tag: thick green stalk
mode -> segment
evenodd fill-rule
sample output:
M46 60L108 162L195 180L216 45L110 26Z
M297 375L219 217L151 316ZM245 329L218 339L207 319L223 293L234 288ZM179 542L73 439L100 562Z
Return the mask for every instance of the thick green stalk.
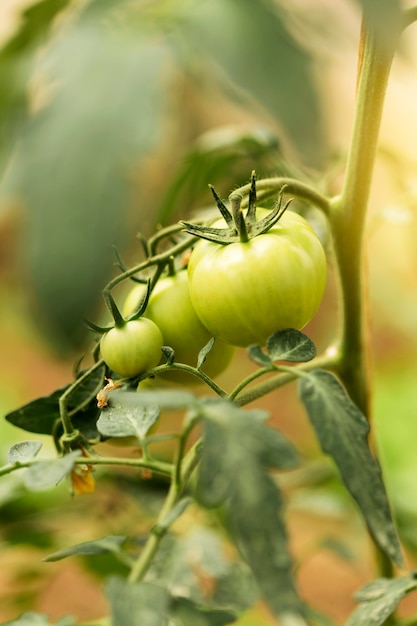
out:
M364 252L364 239L365 223L386 90L392 62L400 31L392 24L392 36L382 42L379 35L364 23L362 30L362 44L354 125L342 193L334 202L330 215L334 246L339 272L343 313L343 322L339 348L339 375L350 396L367 418L371 420L371 396L368 305L368 292L366 288L366 260ZM380 575L393 576L393 564L379 548L374 546ZM387 623L395 623L395 618L389 618Z
M385 94L397 38L381 43L375 33L368 29L365 25L362 31L363 54L360 66L354 124L342 194L333 203L330 218L334 239L334 247L339 270L343 316L342 334L339 347L341 360L339 374L351 397L361 410L369 417L370 409L369 341L367 309L367 291L365 287L365 262L363 246L366 214L369 198Z

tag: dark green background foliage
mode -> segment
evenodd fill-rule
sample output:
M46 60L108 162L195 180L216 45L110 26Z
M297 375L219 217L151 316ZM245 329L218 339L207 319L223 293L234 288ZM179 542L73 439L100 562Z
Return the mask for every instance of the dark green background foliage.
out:
M27 286L48 334L64 346L82 339L81 319L96 312L101 290L113 270L113 244L123 253L131 252L137 228L149 234L157 220L159 203L164 221L184 214L197 202L209 204L208 183L230 187L247 181L248 173L256 166L268 174L284 168L278 135L282 131L295 146L301 160L317 167L325 152L319 99L310 71L313 61L291 34L285 9L267 0L234 0L181 2L93 2L77 12L69 1L45 0L27 10L20 29L1 52L0 81L0 129L1 135L2 199L22 203L25 217L25 230L22 245ZM239 122L240 111L251 114L254 123L245 130L229 129L208 137L196 145L182 166L182 156L203 131L212 129L212 117L229 122L231 109ZM169 153L168 164L148 177L146 166L148 156L156 157ZM184 188L175 181L191 171Z
M0 52L0 160L3 200L22 203L26 219L22 247L24 253L23 272L40 321L60 349L83 341L81 320L97 311L101 290L112 272L113 246L131 255L136 229L149 233L160 218L166 221L186 214L196 203L209 204L208 182L227 190L245 182L252 168L265 175L297 171L283 156L281 142L290 145L299 162L319 171L328 154L321 99L316 89L312 51L304 49L296 32L289 4L264 0L194 0L190 2L157 0L151 3L124 0L92 1L82 9L70 0L42 0L25 11L20 28ZM362 1L378 28L393 23L398 3ZM223 128L194 144L201 134L220 124L230 125L231 118L239 124L245 118L245 127ZM146 166L151 155L157 164L150 174Z

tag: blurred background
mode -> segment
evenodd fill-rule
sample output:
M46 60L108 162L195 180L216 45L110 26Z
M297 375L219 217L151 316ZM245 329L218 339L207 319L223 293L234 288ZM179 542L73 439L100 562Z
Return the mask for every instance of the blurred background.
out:
M0 453L3 464L11 444L28 436L2 419L10 411L71 381L73 364L92 341L83 319L98 319L103 313L101 290L116 271L114 246L126 263L135 263L142 254L137 232L148 236L160 225L168 225L212 203L207 184L212 183L224 199L235 187L246 183L253 168L259 176L288 175L310 180L328 194L339 192L353 119L361 2L353 0L292 0L217 0L2 0L0 10ZM411 565L417 548L417 397L415 393L417 333L417 251L416 247L417 161L417 62L416 25L404 33L388 90L369 213L367 238L374 376L375 428L382 466ZM100 590L102 579L115 563L76 560L42 565L43 556L58 548L113 532L131 534L132 511L140 507L131 485L122 492L104 472L102 484L92 496L71 499L65 487L35 495L24 492L17 475L0 480L0 619L11 619L24 610L42 610L54 619L69 613L81 620L96 619L107 610ZM354 607L352 592L372 576L372 557L354 507L335 483L331 468L323 461L292 386L260 402L271 411L271 421L294 441L312 468L309 481L286 486L291 494L288 512L294 552L300 561L299 578L303 596L338 625ZM333 340L338 324L337 290L331 268L328 289L320 312L306 330L322 350ZM224 373L221 382L228 389L253 367L242 350L232 371ZM258 605L239 622L245 626L272 624L264 608ZM144 527L153 515L159 493L142 494Z

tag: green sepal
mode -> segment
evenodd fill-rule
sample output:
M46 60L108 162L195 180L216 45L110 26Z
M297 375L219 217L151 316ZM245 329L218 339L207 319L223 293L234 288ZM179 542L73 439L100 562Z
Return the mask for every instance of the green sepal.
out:
M275 207L271 210L270 214L258 221L256 219L257 197L256 190L256 176L254 170L251 175L251 185L249 193L249 202L246 215L243 214L241 206L243 198L239 193L232 193L229 197L229 201L232 207L232 214L226 207L212 186L210 186L218 207L228 227L226 228L218 228L202 225L195 224L185 221L180 221L185 231L194 236L224 245L241 242L245 243L257 236L267 233L279 220L285 212L293 199L289 199L283 206L283 195L286 188L286 184L281 187Z
M125 321L137 320L143 315L147 307L149 299L151 292L151 281L149 278L146 282L146 291L143 298L136 311L135 311L127 317Z

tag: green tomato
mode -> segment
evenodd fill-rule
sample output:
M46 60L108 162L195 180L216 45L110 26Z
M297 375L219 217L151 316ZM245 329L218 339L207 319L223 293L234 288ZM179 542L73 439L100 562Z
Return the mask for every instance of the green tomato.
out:
M200 320L214 336L235 345L245 347L254 343L264 345L268 337L276 331L285 328L302 329L314 316L322 299L326 282L326 257L322 246L313 229L303 217L291 211L286 211L277 223L266 233L255 237L246 242L240 242L224 245L204 240L198 242L191 255L188 269L192 304ZM265 217L266 209L258 209L258 216ZM224 221L220 220L214 226L226 227Z
M191 303L187 270L180 270L174 275L161 278L156 285L150 297L146 311L144 315L155 323L161 331L163 337L164 345L170 346L175 352L175 361L196 367L199 351L205 346L213 335L205 328L197 316ZM234 348L221 341L216 340L201 369L212 378L218 375L228 366L234 353ZM127 315L132 313L138 306L144 296L144 289L143 285L137 285L128 295L123 308L123 313ZM181 372L172 372L164 373L164 378L174 381L190 384L198 382L197 378Z
M111 370L123 377L131 377L136 376L157 365L160 361L163 342L162 335L156 324L148 319L141 317L140 319L129 321L122 327L114 327L103 335L100 344L102 358Z

